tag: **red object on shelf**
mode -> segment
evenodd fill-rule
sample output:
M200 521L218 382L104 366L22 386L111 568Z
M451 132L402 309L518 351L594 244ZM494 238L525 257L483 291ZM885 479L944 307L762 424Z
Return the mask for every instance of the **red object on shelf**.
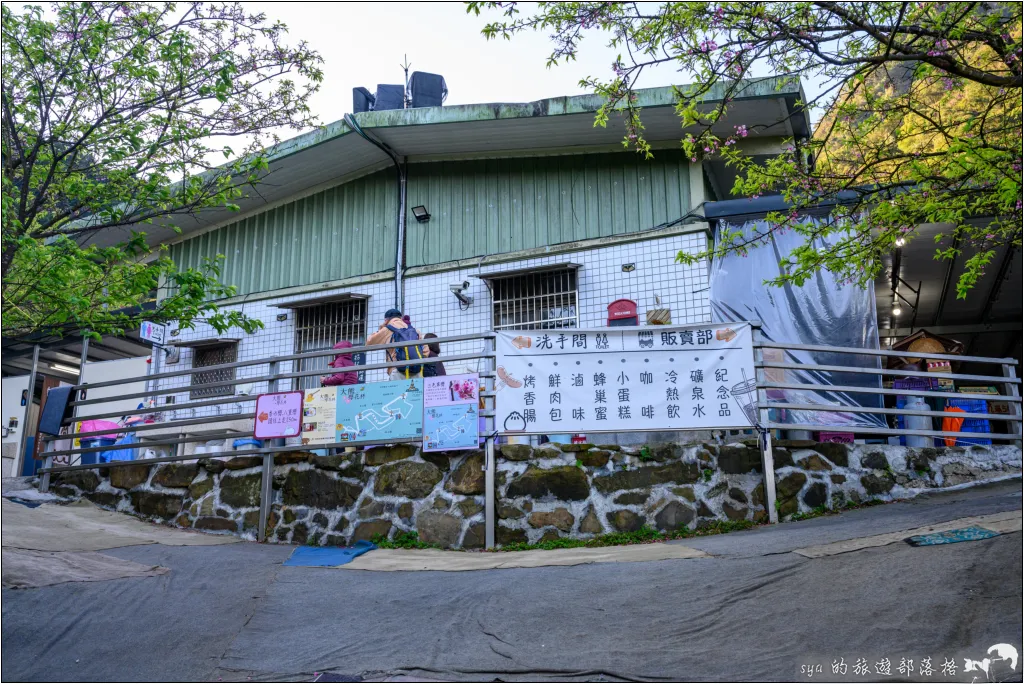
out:
M575 434L571 436L571 444L581 444L586 443L586 435L580 434Z
M844 432L818 432L818 443L854 443L854 433Z
M612 302L608 307L608 313L607 324L609 327L616 326L637 326L639 322L636 302L628 299L619 299Z

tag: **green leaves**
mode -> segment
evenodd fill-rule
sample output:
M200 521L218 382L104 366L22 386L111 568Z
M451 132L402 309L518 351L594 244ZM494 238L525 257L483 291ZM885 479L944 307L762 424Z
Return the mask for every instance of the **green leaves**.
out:
M230 295L231 289L218 284L216 264L198 273L177 272L166 256L150 255L138 227L156 223L176 232L182 216L196 220L209 208L239 210L239 201L269 170L263 150L282 127L301 131L315 124L307 102L322 81L321 58L304 43L287 46L283 26L246 13L242 4L96 3L55 3L46 15L39 7L3 8L3 137L3 254L4 335L61 334L77 324L102 333L118 333L135 320L111 311L134 308L157 297L167 316L181 315L183 325L206 318L216 325L252 324L220 313L208 301Z
M581 82L606 100L595 116L595 126L623 125L623 145L649 157L640 110L632 103L645 68L670 62L690 84L675 87L682 147L691 163L720 160L735 172L734 196L781 194L794 210L769 216L773 224L766 235L751 239L721 228L717 243L703 254L678 254L677 261L687 263L746 251L766 241L775 231L795 231L808 241L786 258L784 274L772 283L801 283L821 268L835 272L843 282L863 284L876 277L883 257L915 235L914 226L938 225L945 243L936 258L952 259L969 252L958 277L957 296L966 297L1000 246L1020 247L1022 228L1022 7L1012 2L975 5L885 2L662 3L656 7L614 2L540 3L523 16L515 3L471 2L466 9L477 14L501 10L504 19L486 24L482 31L489 39L539 29L552 36L551 64L575 56L585 34L601 30L623 54L612 66L609 80L591 76ZM822 83L820 95L798 105L820 120L811 139L784 139L782 153L769 158L751 148L748 136L762 133L736 117L735 103L759 92L759 76L775 74ZM803 224L805 210L852 192L860 198L835 210L835 223ZM811 248L814 239L830 235L829 249Z

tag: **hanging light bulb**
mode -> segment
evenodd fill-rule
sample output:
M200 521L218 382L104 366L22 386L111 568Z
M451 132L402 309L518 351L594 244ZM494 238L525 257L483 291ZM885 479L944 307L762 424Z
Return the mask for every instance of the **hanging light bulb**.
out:
M892 305L892 315L895 317L899 317L902 313L902 311L898 294L894 291L894 297Z
M905 244L905 239L902 237L900 237L895 240L895 246L898 247L903 247Z

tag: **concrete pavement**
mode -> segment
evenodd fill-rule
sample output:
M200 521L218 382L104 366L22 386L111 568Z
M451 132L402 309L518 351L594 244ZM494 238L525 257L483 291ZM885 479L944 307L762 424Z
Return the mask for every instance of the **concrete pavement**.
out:
M171 568L166 575L3 591L2 677L5 681L310 680L323 671L348 679L533 680L835 680L827 665L842 657L851 668L856 659L915 657L981 658L991 644L1009 642L1021 651L1021 532L1012 532L990 539L921 549L898 543L809 559L792 551L979 516L1021 511L1021 482L1017 480L773 527L670 543L703 552L707 557L461 572L378 572L280 566L293 547L244 543L205 547L152 544L103 551L126 561ZM826 664L821 674L800 672L810 661Z

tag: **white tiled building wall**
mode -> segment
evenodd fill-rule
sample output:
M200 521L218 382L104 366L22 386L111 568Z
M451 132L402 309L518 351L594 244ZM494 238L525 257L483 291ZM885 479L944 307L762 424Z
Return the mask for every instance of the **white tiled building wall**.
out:
M687 267L674 262L679 250L694 254L706 249L706 236L702 231L674 236L595 248L497 264L454 270L405 279L405 312L422 335L433 331L439 338L492 330L492 300L486 283L475 275L569 262L579 264L577 306L580 328L606 326L608 304L617 299L628 298L637 302L641 325L649 308L670 308L674 324L710 322L708 267L704 262ZM372 332L381 324L384 312L394 305L394 282L386 281L262 300L230 306L264 322L265 328L250 336L235 330L220 336L240 338L237 360L264 359L295 354L295 311L278 308L277 304L347 292L367 295L367 331ZM235 413L240 408L229 405L175 412L175 418L221 414ZM480 352L482 341L442 344L442 356ZM216 331L201 323L193 330L182 330L173 340L188 341L218 336ZM471 283L467 294L473 297L473 304L464 311L448 286L465 281ZM446 363L448 374L483 368L479 359ZM177 364L166 365L163 371L191 368L193 351L183 347ZM238 368L238 379L267 375L267 364ZM161 381L161 388L189 386L189 376ZM279 372L285 373L299 370L289 362L280 363ZM190 402L187 391L174 395L176 404ZM384 371L368 372L367 380L384 380ZM368 355L367 363L383 362L382 353ZM253 394L267 390L264 382L251 388ZM633 271L622 271L623 264L635 264ZM287 314L287 320L276 321L278 314Z

